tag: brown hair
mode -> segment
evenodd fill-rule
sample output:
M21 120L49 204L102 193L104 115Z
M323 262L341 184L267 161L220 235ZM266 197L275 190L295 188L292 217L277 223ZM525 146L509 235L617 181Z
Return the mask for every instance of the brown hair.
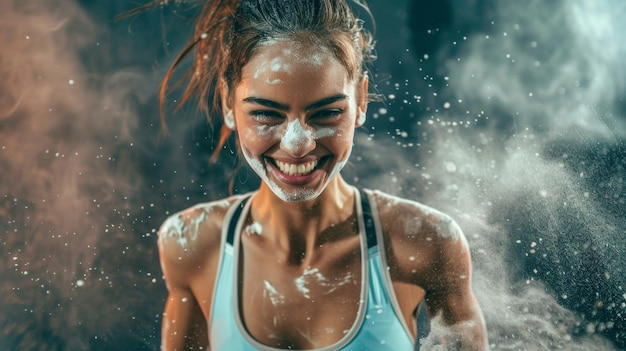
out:
M363 27L363 21L356 17L346 0L207 0L196 23L194 37L180 53L163 79L159 95L162 127L166 130L164 108L167 92L171 77L181 61L194 51L194 62L183 79L188 81L177 108L183 106L194 97L198 99L198 108L205 112L210 125L214 126L213 119L222 114L221 102L226 87L230 91L240 81L242 69L250 59L259 45L275 39L288 39L321 46L331 50L335 56L346 68L351 79L358 77L365 71L365 66L374 59L372 34ZM231 130L222 124L219 140L210 160L215 161ZM373 22L373 18L365 0L352 0L352 2L367 13ZM208 105L212 94L212 103Z

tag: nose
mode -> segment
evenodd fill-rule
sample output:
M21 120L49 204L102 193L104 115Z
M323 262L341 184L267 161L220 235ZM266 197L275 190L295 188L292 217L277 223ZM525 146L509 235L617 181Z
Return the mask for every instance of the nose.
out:
M302 125L299 119L295 119L289 122L280 144L281 149L288 153L290 155L295 158L299 158L303 157L313 150L316 147L315 136L311 128Z

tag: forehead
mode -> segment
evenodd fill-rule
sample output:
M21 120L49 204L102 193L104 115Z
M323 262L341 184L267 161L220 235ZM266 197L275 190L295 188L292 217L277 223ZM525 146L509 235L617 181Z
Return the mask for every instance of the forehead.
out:
M259 44L250 60L262 60L271 57L276 58L280 58L305 65L319 66L324 64L327 59L333 59L334 57L332 53L327 47L310 43L305 43L296 40L280 39L275 39L271 40L267 40Z
M242 68L242 81L256 80L260 79L267 83L273 82L277 84L285 81L285 79L295 76L302 78L307 75L315 75L319 78L323 78L324 73L330 71L335 79L339 82L344 83L348 76L347 70L328 48L317 45L308 45L296 41L284 40L275 40L271 41L267 41L257 47L254 53L246 65Z
M342 93L348 95L353 91L353 85L349 78L348 72L344 65L337 59L329 49L318 45L314 46L285 40L269 41L258 47L246 65L242 69L241 81L238 85L236 91L242 88L250 94L290 96L297 95L306 95L312 98L315 95L324 95Z

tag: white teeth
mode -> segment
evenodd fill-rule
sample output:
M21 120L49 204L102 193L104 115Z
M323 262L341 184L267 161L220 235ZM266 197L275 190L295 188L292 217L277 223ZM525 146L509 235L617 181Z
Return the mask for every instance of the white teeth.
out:
M282 172L287 174L291 176L304 176L309 174L313 171L317 164L317 161L314 161L298 165L294 164L290 164L280 161L276 161L277 166Z

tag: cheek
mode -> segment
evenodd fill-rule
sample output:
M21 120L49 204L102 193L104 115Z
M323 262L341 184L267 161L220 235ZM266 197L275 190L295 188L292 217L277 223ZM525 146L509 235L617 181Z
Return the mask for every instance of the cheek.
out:
M319 141L339 156L342 161L348 156L350 152L352 147L354 134L354 129L347 127L349 128L327 128L321 129L318 133Z
M334 139L333 143L344 143L348 141L351 142L353 137L355 128L354 125L354 120L345 116L347 118L343 118L335 124L327 126L322 126L314 129L315 137L319 140ZM348 111L348 116L350 113Z
M332 137L342 137L343 134L340 128L328 127L323 127L316 130L315 131L315 135L317 139L320 139Z
M248 154L259 154L265 151L280 139L280 131L278 126L248 126L248 127L240 129L239 135L240 144L242 148L248 151Z
M250 154L248 150L244 148L242 148L242 152L248 164L257 175L264 179L265 179L266 175L266 172L263 163L259 158L254 156Z

